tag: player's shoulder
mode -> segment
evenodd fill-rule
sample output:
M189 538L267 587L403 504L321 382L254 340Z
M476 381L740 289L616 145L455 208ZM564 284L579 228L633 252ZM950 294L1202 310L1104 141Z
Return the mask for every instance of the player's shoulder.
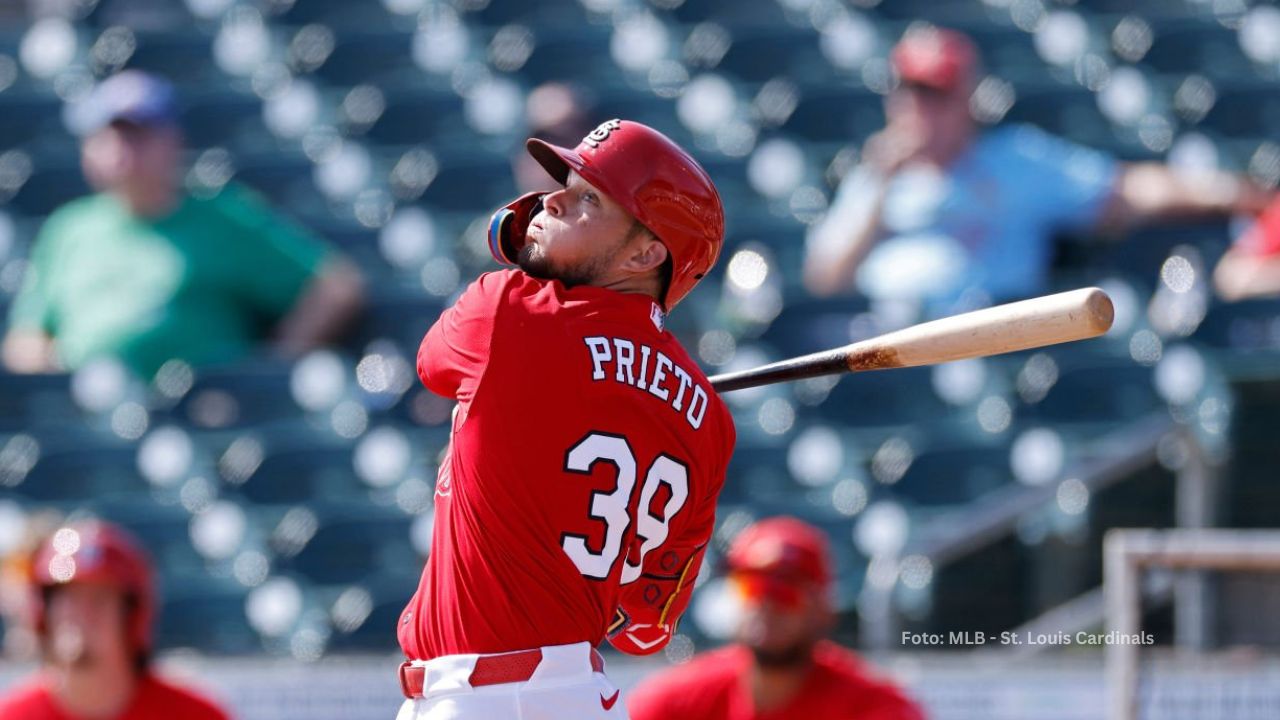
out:
M814 665L827 676L826 688L836 689L852 698L856 698L859 705L863 707L898 708L904 720L921 717L917 708L897 686L877 670L866 663L854 652L829 641L823 641L814 649Z
M463 299L474 302L483 300L488 303L523 306L531 304L536 296L547 291L547 283L532 277L518 269L511 268L481 273L463 292Z
M143 692L147 695L145 701L153 710L162 710L171 717L181 717L185 720L228 720L227 714L215 703L198 692L189 688L153 674L148 674L144 680Z
M710 379L700 365L674 335L668 332L663 334L667 341L663 349L672 356L673 361L688 372L695 384L704 388L709 398L709 408L706 416L713 426L719 428L725 445L731 450L736 440L736 428L727 404L711 385Z
M853 651L830 641L822 641L814 649L814 661L816 666L827 672L848 680L858 680L876 683L882 682L875 671L869 667L865 661Z
M56 710L49 692L44 683L36 676L22 681L0 697L0 718L7 720L58 720L61 716Z
M580 320L603 320L635 317L634 306L645 305L644 322L649 322L647 309L649 305L657 307L651 298L642 299L604 288L587 285L568 287L558 280L536 278L517 268L509 268L482 274L466 288L462 298L465 302L521 311L522 318L537 316L553 319L558 326L575 323Z
M684 365L693 376L695 381L707 387L710 392L712 404L721 416L721 420L729 423L732 429L732 419L727 404L719 394L715 392L711 385L710 378L686 348L673 339L672 344L677 347L680 358Z
M813 654L814 662L817 666L837 673L858 675L864 671L865 663L857 653L830 640L822 640L814 647Z
M735 682L748 664L747 650L737 645L731 645L696 655L686 662L663 670L641 683L636 692L650 693L654 695L676 695L685 693L694 687L705 693L717 686Z
M545 325L539 318L558 318L559 300L551 283L534 278L518 269L505 269L483 273L471 282L460 295L454 305L454 312L469 317L484 317L496 327L500 327L503 335L538 333Z
M745 667L742 648L731 647L709 652L696 656L687 662L654 674L644 680L627 695L628 711L633 720L653 720L684 717L711 718L723 716L726 695L736 684Z

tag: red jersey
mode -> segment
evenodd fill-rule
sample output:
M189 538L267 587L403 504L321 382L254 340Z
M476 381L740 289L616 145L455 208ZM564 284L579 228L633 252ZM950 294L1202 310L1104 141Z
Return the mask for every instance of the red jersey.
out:
M758 712L754 706L748 680L754 660L748 648L734 645L700 655L688 663L666 671L642 683L628 697L628 710L631 720L911 720L923 720L923 712L891 684L869 676L854 653L829 642L822 642L815 649L813 664L800 689L789 704L766 712Z
M1261 257L1266 257L1280 254L1280 199L1270 205L1261 215L1236 241L1237 246L1250 255Z
M227 720L228 716L209 701L190 691L171 684L148 673L141 677L133 698L125 711L113 720L171 720L178 718L185 720ZM15 689L0 701L0 718L7 720L80 720L59 706L48 688L46 678L38 677Z
M449 448L437 480L433 546L417 591L400 618L399 641L410 660L454 654L490 653L608 639L625 651L644 655L665 645L686 605L714 524L714 503L721 488L735 436L731 416L703 374L664 326L662 310L647 296L534 279L518 269L481 275L427 332L418 355L418 375L432 392L458 400Z

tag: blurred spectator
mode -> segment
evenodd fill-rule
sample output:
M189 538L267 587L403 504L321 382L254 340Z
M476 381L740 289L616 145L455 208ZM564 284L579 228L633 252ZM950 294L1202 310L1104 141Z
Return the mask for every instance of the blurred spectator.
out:
M0 560L0 618L3 622L3 641L0 645L0 655L19 661L29 661L37 656L35 636L26 620L30 616L32 595L30 587L31 563L38 548L63 522L62 513L50 510L44 510L28 514L21 522L20 535L12 546L8 547Z
M541 85L531 91L526 102L526 121L529 128L529 135L559 146L574 147L596 126L590 120L588 107L583 94L579 89L563 83L549 82ZM513 171L519 195L537 191L552 192L562 188L531 156L522 145L512 158Z
M631 720L919 720L923 712L891 685L870 675L855 654L823 639L834 622L830 605L831 575L826 539L818 529L793 518L783 517L765 520L743 531L729 551L730 582L744 603L737 634L740 644L714 650L644 681L627 699Z
M94 522L62 527L36 551L31 570L33 616L42 656L42 668L36 675L0 699L0 716L7 720L151 720L157 718L181 718L185 720L224 720L228 716L207 700L158 678L150 668L151 639L156 600L150 563L135 541L115 526Z
M1231 301L1260 297L1280 296L1280 200L1276 200L1263 214L1235 243L1222 257L1215 271L1214 278L1217 291L1222 298Z
M77 367L97 356L117 356L142 377L149 377L165 362L176 357L197 365L236 361L250 354L260 337L273 332L273 351L292 357L334 337L353 315L361 300L361 277L356 269L310 234L272 213L258 197L233 184L209 198L186 195L181 186L183 139L176 118L173 90L167 82L137 71L125 71L101 83L82 108L82 166L89 182L99 193L72 202L54 212L45 223L32 250L30 269L11 310L10 329L3 346L3 363L14 372L38 372Z
M908 30L891 54L899 82L885 102L887 126L865 142L861 163L844 179L825 219L810 231L804 281L811 293L824 297L855 287L870 298L920 302L928 314L950 311L957 300L1001 301L1043 293L1048 287L1054 235L1063 230L1119 231L1138 224L1188 217L1260 212L1271 196L1245 179L1214 171L1192 176L1156 162L1122 163L1103 153L1072 144L1029 126L1013 125L980 132L970 112L970 99L978 74L976 49L964 34L919 25Z

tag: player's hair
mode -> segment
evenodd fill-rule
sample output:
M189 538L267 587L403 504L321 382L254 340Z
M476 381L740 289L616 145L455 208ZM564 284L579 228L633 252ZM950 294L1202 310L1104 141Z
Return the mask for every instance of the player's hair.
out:
M152 659L150 648L133 647L133 664L135 675L142 676L149 671ZM127 592L124 597L126 613L126 618L132 618L134 614L141 611L141 600L135 592Z

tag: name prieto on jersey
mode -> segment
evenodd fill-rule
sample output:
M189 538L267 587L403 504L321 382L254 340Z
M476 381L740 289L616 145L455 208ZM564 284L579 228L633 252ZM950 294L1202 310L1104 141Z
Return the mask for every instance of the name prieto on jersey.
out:
M612 380L645 392L666 403L675 411L680 413L695 431L701 427L708 405L708 392L694 380L693 376L664 353L626 338L592 336L583 338L590 354L593 382Z

